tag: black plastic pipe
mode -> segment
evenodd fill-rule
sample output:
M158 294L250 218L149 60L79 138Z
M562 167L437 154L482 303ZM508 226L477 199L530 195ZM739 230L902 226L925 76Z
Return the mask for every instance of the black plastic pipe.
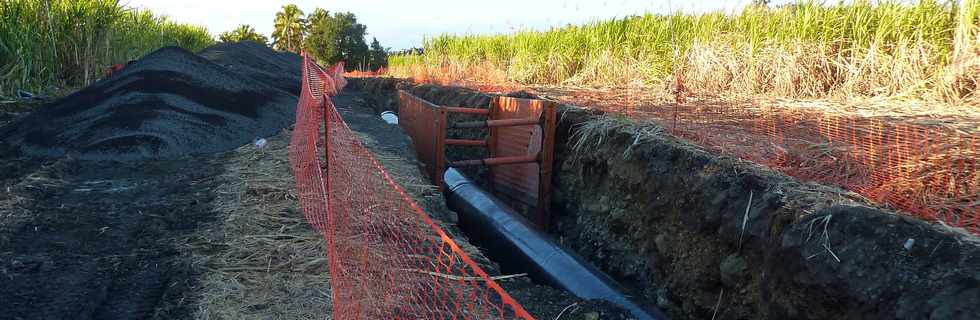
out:
M532 278L562 289L582 299L598 299L605 300L631 312L635 318L642 320L668 319L660 310L645 307L630 300L615 282L579 256L562 248L552 237L534 228L526 219L470 181L454 168L449 168L444 176L448 206L459 214L459 225L468 236L492 252L506 253L506 261L499 261L503 264L523 266Z

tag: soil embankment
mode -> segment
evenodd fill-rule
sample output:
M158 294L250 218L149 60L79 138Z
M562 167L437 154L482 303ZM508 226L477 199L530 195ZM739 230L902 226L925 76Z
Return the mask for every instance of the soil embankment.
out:
M801 182L751 163L710 153L667 134L655 124L641 124L566 105L560 111L552 210L557 215L552 224L563 244L583 255L649 304L656 305L676 319L823 319L827 318L974 319L980 314L980 250L973 237L869 204L856 195L837 188ZM488 95L465 89L424 85L416 86L400 80L366 78L351 82L372 94L379 110L397 110L396 89L404 89L439 105L477 107L489 102ZM472 154L449 147L449 159L472 158Z
M270 136L293 121L296 95L268 85L265 79L254 79L249 76L265 73L241 71L244 67L231 70L207 59L176 47L162 48L129 65L121 72L43 107L1 129L0 137L28 156L56 157L66 155L81 159L104 160L152 159L229 150L261 136ZM248 53L255 49L242 44L243 54L217 54L231 45L225 44L206 51L219 62L238 61L240 66L254 64L258 68L296 63L287 59L272 60ZM299 83L299 71L275 79L280 83ZM279 54L266 47L269 54Z

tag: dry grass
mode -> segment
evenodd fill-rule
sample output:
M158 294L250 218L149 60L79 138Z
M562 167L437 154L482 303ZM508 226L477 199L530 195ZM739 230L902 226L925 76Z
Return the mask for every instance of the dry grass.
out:
M437 187L433 185L419 169L418 165L414 161L409 161L402 155L387 151L382 148L383 144L370 135L361 133L358 137L363 145L370 150L378 161L384 168L387 173L416 201L425 209L427 213L434 214L441 218L440 213L449 211L444 202L443 196Z
M892 103L900 101L931 101L954 107L980 105L980 95L976 92L980 71L980 47L974 44L967 44L950 65L942 64L934 51L938 51L927 44L908 41L891 46L887 49L874 45L867 48L840 49L834 46L815 43L799 42L789 45L766 45L754 52L736 49L723 43L695 43L681 58L676 75L685 80L685 87L696 95L720 95L732 97L757 96L776 98L818 98L840 100L859 98L887 99Z
M593 150L609 142L614 134L626 134L634 139L624 152L622 156L627 159L635 146L647 142L654 137L663 134L663 128L659 125L652 122L639 123L624 117L616 115L610 116L606 115L595 118L577 125L571 138L570 138L572 149L576 155L588 154Z
M182 240L180 246L191 253L193 261L205 271L196 290L197 309L194 317L204 319L330 319L330 292L325 243L321 235L312 229L298 207L294 180L289 168L287 156L288 131L271 138L265 148L257 149L251 144L239 148L226 161L225 172L218 177L221 186L216 190L215 213L221 220Z
M311 227L298 205L295 183L288 161L289 131L269 139L266 148L257 149L251 144L239 148L225 160L225 172L219 176L214 209L220 220L191 236L179 240L179 245L204 272L192 298L198 304L194 317L204 319L331 319L333 310L326 244L321 235ZM393 178L426 209L448 212L438 190L424 179L416 165L400 155L384 151L372 136L358 133L358 137L371 150ZM391 265L399 265L397 259L406 259L404 249L377 239L358 236L354 228L337 235L336 243L338 252L361 251L367 243L373 261L389 261ZM363 312L383 314L385 309L376 309L410 301L409 297L390 296L380 300L371 298L373 293L392 292L393 288L373 287L378 274L361 274L342 277L346 282L358 284L347 288L367 299L362 302ZM422 270L402 270L400 284L410 287L437 276L451 277L455 275L429 274ZM351 224L377 223L377 214L399 214L394 212L375 210L377 205L364 204L366 216L355 216ZM487 261L477 248L463 241L458 241L462 249L478 261ZM413 235L434 243L439 241L433 234ZM428 226L399 225L404 229L425 230ZM412 290L393 290L405 293Z
M938 105L944 108L977 110L980 105L980 47L972 45L948 65L941 64L925 44L901 44L887 51L877 47L852 49L845 53L834 46L801 42L792 45L764 46L754 51L736 48L724 43L695 42L679 59L673 77L652 78L642 73L643 63L630 58L598 64L604 66L602 71L584 68L561 85L566 88L577 85L616 87L642 91L673 92L676 88L675 77L682 80L684 94L696 96L719 96L735 100L751 97L770 99L818 99L835 101L870 100L900 105L905 103ZM448 62L438 67L425 64L417 64L394 70L394 75L410 77L417 82L478 88L503 88L483 91L512 91L527 87L546 88L553 85L545 83L517 83L507 76L515 66L501 68L487 62L473 66Z
M403 150L395 150L388 148L379 140L383 137L363 132L359 132L355 124L354 131L364 147L368 149L390 177L431 217L438 226L448 233L465 253L479 263L484 264L489 262L482 252L463 238L457 237L457 230L451 224L456 222L457 218L454 213L446 205L444 196L439 190L422 172L417 161L408 159L402 152L415 152L411 149ZM336 106L344 117L350 116L357 111L350 106ZM426 225L414 230L432 230ZM427 236L432 237L436 234L432 232ZM430 240L439 241L435 237ZM412 211L410 215L416 215Z

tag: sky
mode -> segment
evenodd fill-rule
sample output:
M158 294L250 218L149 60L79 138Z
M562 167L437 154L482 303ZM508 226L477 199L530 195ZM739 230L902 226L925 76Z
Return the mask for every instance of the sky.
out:
M260 1L248 0L122 0L130 7L150 10L156 13L169 16L171 20L205 26L214 35L230 30L241 24L249 24L267 36L271 36L273 16L284 4L293 3L306 13L312 12L317 6L332 12L351 12L355 14L359 22L367 26L367 42L376 37L383 46L397 50L421 46L424 38L445 33L464 34L508 33L521 29L545 30L551 27L646 13L687 12L700 12L720 10L735 10L745 6L750 0L542 0L485 0L481 1L459 0L329 0Z

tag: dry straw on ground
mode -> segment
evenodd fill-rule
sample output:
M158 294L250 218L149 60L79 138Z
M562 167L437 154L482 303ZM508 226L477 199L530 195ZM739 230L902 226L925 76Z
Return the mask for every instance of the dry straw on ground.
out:
M266 147L259 149L250 143L229 154L224 171L218 178L220 186L215 191L215 213L219 220L191 236L179 240L179 244L203 273L193 298L198 303L194 317L204 319L330 319L332 314L330 281L326 245L322 235L313 229L298 206L295 182L287 160L290 131L285 131L269 139ZM440 210L444 216L448 211L438 190L426 181L413 162L400 155L385 151L369 134L357 134L362 142L371 150L393 179L405 188L407 193L428 210ZM371 253L380 262L405 254L404 250L384 243L371 243ZM424 276L454 276L426 274L424 270L405 270L401 275L404 285L421 282ZM337 240L340 251L346 245L355 245L359 250L365 246L364 238L342 239L347 234L342 232ZM457 241L461 248L477 261L488 263L479 250L464 241ZM393 212L376 212L371 205L364 205L369 214L360 218ZM391 295L385 307L408 300ZM386 288L365 288L354 288L366 292L387 292ZM429 226L415 226L414 230L423 230ZM435 233L417 236L432 237ZM365 274L359 276L369 278L373 275Z
M330 292L325 243L321 235L311 228L298 207L294 180L289 168L287 153L289 133L284 132L270 139L265 148L259 149L250 144L242 147L231 153L225 164L225 172L218 177L220 185L215 191L215 213L219 220L190 237L182 239L180 246L190 253L195 264L205 271L196 290L198 306L194 317L204 319L330 319Z

